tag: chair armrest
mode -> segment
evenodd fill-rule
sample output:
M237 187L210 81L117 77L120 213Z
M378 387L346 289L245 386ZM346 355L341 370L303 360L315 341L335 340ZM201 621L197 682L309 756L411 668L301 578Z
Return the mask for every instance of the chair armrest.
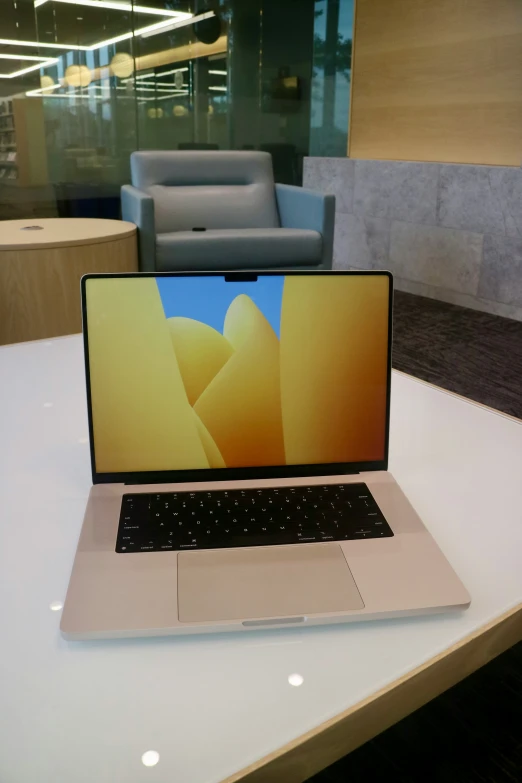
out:
M136 224L138 231L138 244L140 268L140 272L155 272L155 247L156 241L153 198L147 194L130 185L124 185L121 189L121 199L122 219Z
M334 228L335 220L335 195L327 195L300 187L283 184L275 184L277 204L282 228L308 229L318 231L322 236L323 243L322 262L321 267L328 269L332 269Z

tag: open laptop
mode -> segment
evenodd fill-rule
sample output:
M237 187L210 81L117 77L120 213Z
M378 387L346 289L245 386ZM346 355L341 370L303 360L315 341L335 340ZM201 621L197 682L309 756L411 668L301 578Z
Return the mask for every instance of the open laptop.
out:
M93 481L61 621L61 632L68 640L246 630L354 621L467 608L469 594L387 469L390 397L392 277L386 272L300 272L85 276L82 281L83 320Z

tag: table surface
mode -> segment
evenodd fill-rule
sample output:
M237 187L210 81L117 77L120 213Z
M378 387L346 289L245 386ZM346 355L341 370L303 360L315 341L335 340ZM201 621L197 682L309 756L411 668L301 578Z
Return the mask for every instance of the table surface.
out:
M24 250L54 247L68 247L116 240L133 235L136 231L136 225L127 221L91 218L59 218L39 219L35 218L30 220L9 220L0 222L0 250Z
M59 634L59 606L63 602L90 485L86 411L81 336L0 347L1 486L0 555L2 653L0 657L0 780L4 783L72 781L77 783L154 782L218 783L379 691L498 618L522 602L522 481L522 426L517 421L395 372L392 391L390 468L472 595L471 608L463 613L326 627L212 636L75 643L62 640ZM153 770L142 765L142 754L151 749L161 755ZM288 683L292 673L303 677L299 688Z

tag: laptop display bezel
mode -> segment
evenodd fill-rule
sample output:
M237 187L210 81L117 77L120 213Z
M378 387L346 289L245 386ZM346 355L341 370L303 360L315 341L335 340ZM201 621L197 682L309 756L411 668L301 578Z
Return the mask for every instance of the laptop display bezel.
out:
M354 474L369 471L388 470L392 343L393 278L391 272L378 270L346 271L271 270L262 271L252 270L252 272L239 272L231 271L144 273L88 274L82 277L81 286L82 318L90 452L92 478L93 484L107 483L142 484L152 484L283 478ZM386 406L384 456L382 460L342 463L321 463L298 465L260 466L240 468L198 469L159 471L113 472L97 472L96 467L90 382L90 368L88 336L86 283L92 279L108 278L179 277L221 277L233 281L252 281L262 276L288 276L292 275L311 276L325 275L348 276L386 276L389 281L387 363L386 386Z

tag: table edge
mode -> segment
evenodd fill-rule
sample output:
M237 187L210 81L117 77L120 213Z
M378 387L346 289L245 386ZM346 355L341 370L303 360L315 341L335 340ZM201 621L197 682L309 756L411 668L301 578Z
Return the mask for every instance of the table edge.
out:
M78 239L70 239L54 242L38 242L35 238L35 242L21 244L13 243L0 243L0 253L5 252L18 252L38 250L56 250L71 247L85 246L121 240L135 235L137 231L137 226L129 221L123 221L115 220L110 222L118 223L122 225L121 231L117 233L104 236L95 236Z
M225 779L220 783L301 783L363 744L462 680L522 639L522 602L497 618L469 634L458 642L370 696Z
M522 419L510 414L477 401L471 398L452 391L440 386L395 368L392 368L392 373L400 375L416 382L422 385L427 386L442 393L456 398L494 414L508 419L517 423L522 423Z

